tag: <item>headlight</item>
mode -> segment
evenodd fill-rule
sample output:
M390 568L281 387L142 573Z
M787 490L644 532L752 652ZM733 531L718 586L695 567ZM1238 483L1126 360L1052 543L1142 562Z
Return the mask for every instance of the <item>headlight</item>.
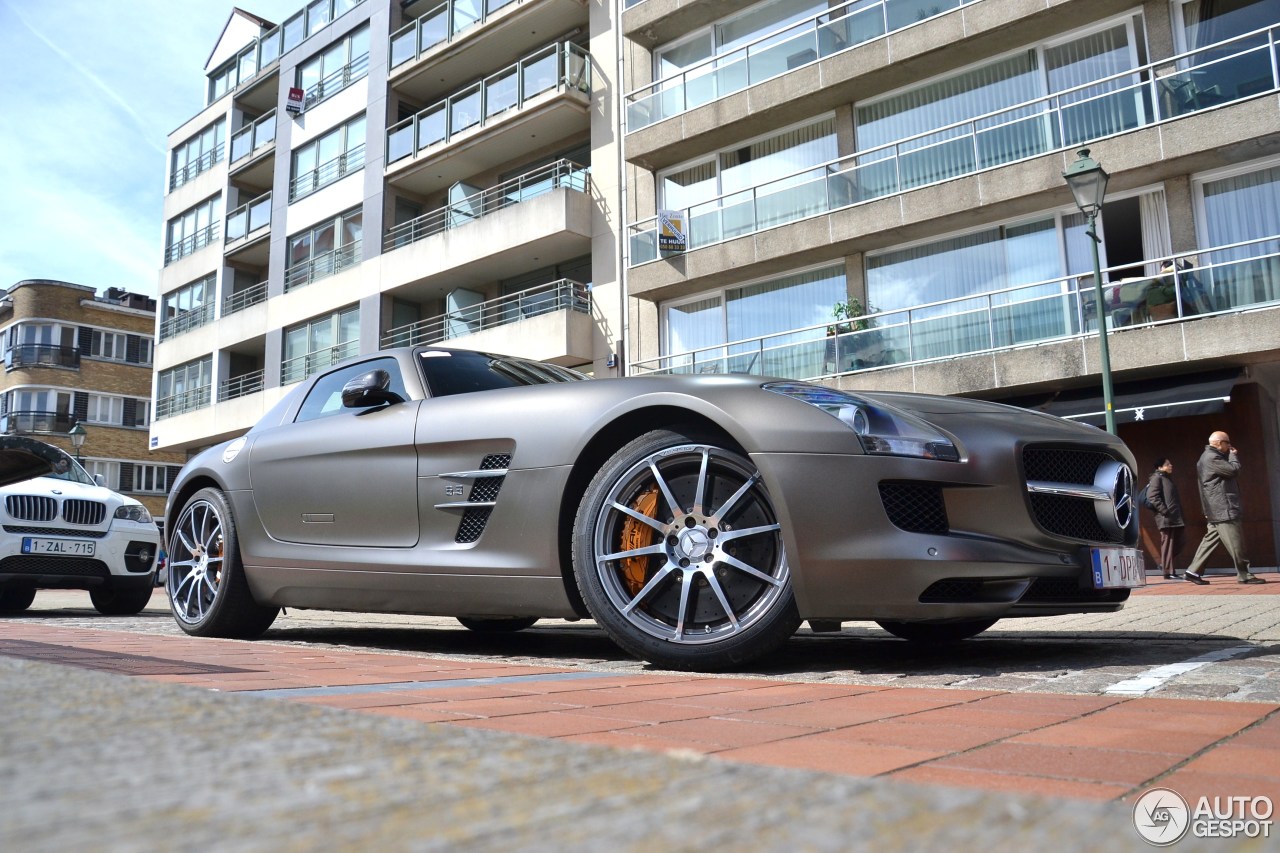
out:
M142 523L152 523L152 517L147 509L141 505L125 505L118 508L115 512L114 517L120 519Z
M957 449L949 439L925 421L908 413L871 402L847 393L821 386L795 382L779 382L762 385L765 390L791 397L819 408L847 425L857 436L866 454L916 457L946 461L958 461L960 457Z

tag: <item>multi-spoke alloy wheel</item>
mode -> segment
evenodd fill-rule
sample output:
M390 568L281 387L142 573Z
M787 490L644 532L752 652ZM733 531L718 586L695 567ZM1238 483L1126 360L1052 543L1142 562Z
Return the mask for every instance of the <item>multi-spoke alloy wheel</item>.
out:
M185 506L169 536L169 553L167 589L172 610L180 626L189 633L203 636L250 637L260 635L272 623L279 608L264 607L254 602L243 575L234 523L228 502L220 491L207 487L196 493Z
M633 654L676 669L719 669L744 662L772 650L799 627L780 523L759 473L749 459L737 451L682 434L662 431L644 435L617 453L600 471L585 495L575 527L575 573L589 609L613 639Z

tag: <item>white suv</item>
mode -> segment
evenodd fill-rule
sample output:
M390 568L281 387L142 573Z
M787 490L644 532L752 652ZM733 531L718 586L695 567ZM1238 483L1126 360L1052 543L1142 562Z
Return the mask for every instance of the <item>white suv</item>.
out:
M135 615L147 605L153 590L157 555L161 548L159 531L147 509L137 501L98 485L85 470L60 449L33 439L10 436L0 438L0 613L22 612L32 604L37 588L88 589L94 607L101 613L111 615Z

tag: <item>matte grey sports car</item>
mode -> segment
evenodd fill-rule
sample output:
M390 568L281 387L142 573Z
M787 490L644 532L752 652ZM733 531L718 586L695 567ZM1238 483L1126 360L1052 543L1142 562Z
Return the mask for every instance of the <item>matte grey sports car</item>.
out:
M811 384L729 375L590 379L562 368L494 354L423 347L379 352L345 362L298 385L244 437L205 451L184 466L168 505L169 596L178 623L190 634L231 637L260 636L283 607L452 615L472 630L517 631L542 618L593 618L624 650L666 668L716 670L734 667L777 648L807 619L814 630L837 630L842 620L874 620L898 637L932 641L964 639L1007 617L1118 610L1143 577L1130 454L1121 441L1097 429L1006 406L957 398L902 394L850 394Z

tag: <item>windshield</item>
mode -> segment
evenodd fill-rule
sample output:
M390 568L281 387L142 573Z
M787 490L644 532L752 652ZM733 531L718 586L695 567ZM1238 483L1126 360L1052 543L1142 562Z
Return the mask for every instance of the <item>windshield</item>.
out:
M588 380L586 376L570 369L532 360L477 352L432 349L419 352L419 359L430 394L436 397L522 386Z
M68 457L68 459L71 463L66 471L58 473L51 472L42 476L50 477L49 478L73 482L85 485L98 485L93 478L81 465Z

